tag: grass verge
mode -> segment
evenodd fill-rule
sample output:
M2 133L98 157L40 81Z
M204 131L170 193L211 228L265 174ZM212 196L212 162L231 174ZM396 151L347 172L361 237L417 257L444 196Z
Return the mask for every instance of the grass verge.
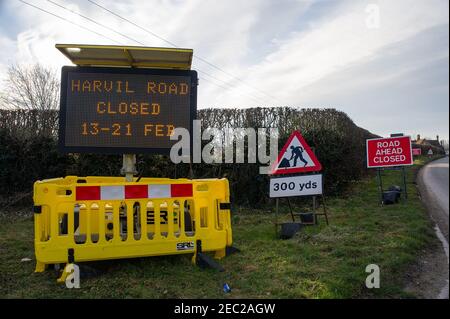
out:
M414 182L417 170L429 160L421 157L413 167L407 169L408 201L384 207L379 206L379 196L375 176L354 183L346 198L332 198L327 201L331 226L326 226L321 218L319 225L305 228L291 240L279 240L274 237L274 214L251 209L240 208L233 216L234 243L242 251L220 261L227 271L221 273L211 270L202 270L190 264L190 256L170 256L111 261L95 263L95 267L102 270L102 275L81 279L81 289L68 289L56 283L56 271L34 274L34 262L20 262L23 257L33 258L33 216L0 215L0 298L368 298L387 298L414 297L403 292L404 273L415 259L421 249L435 241L432 226L419 199ZM381 271L381 288L368 290L365 286L367 264L378 264ZM384 185L402 184L401 171L384 171L383 176ZM231 293L223 293L222 286L227 282L232 289ZM283 218L289 219L285 206Z

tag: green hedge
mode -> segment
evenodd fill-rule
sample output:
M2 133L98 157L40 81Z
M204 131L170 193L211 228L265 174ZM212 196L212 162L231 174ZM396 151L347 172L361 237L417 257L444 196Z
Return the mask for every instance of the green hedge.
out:
M55 139L51 137L41 136L36 136L24 138L19 138L11 133L7 130L3 129L0 133L0 193L7 195L18 192L22 192L31 191L33 182L36 180L64 176L67 168L73 166L73 158L68 156L57 153L57 143Z
M310 146L314 147L316 153L324 168L325 187L327 194L339 194L350 181L359 179L367 172L365 168L365 140L375 136L369 132L355 125L345 113L332 109L298 109L286 108L220 109L204 109L198 111L198 118L202 120L202 128L215 127L221 129L243 127L264 128L277 127L280 133L279 150L283 146L292 131L299 130ZM4 126L0 131L0 193L11 194L16 192L31 191L34 180L63 176L71 174L80 176L93 175L119 175L122 158L118 155L78 154L63 155L57 152L57 141L55 137L30 134L17 134L17 126L9 128ZM235 203L261 206L268 202L267 194L269 177L259 174L259 164L202 164L192 164L195 178L206 177L226 177L230 180L232 196ZM174 165L166 156L156 155L138 155L138 168L145 177L187 177L189 173L189 165L185 164Z

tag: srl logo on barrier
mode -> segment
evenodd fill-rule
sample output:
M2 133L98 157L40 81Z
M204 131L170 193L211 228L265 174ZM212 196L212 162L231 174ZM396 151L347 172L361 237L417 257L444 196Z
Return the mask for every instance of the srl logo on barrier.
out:
M322 167L316 156L314 154L311 149L302 136L298 131L294 131L291 135L279 154L277 160L274 164L271 173L273 175L297 173L312 172L320 171Z

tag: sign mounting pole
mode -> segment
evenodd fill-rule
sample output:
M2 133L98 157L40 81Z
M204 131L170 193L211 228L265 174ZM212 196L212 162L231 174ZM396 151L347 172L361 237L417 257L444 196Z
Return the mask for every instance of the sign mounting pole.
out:
M279 203L279 198L276 198L276 202L275 217L275 237L279 236L278 235L278 219Z
M382 206L383 202L383 187L382 183L381 168L377 168L377 174L379 187L380 195L380 203Z
M402 167L403 173L403 182L404 186L405 200L409 199L408 198L407 185L406 172L405 167Z
M132 182L133 180L134 175L137 174L136 165L136 155L134 154L123 154L123 165L121 169L121 174L126 176L125 177L126 182Z

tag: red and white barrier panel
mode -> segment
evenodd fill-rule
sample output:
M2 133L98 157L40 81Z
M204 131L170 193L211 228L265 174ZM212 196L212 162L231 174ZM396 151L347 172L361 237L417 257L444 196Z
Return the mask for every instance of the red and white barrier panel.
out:
M193 188L192 184L156 184L152 185L134 185L112 186L76 186L76 201L87 200L113 200L136 199L166 198L181 197L193 197Z

